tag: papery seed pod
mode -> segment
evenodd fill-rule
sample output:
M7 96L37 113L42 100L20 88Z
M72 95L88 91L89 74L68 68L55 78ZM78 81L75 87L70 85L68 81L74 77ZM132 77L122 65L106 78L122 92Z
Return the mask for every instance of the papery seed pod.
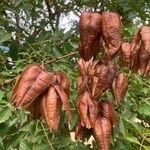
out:
M137 45L135 50L131 53L131 57L130 68L132 72L136 73L138 70L140 66L140 57L139 59L140 51L140 45Z
M142 29L139 29L135 34L132 39L130 48L131 56L130 68L132 72L137 72L139 68L140 64L140 59L139 58L140 52L141 40L140 42L141 38L140 31Z
M41 117L41 111L40 106L41 100L41 96L37 97L27 108L28 111L29 109L30 114L33 119L40 119Z
M91 91L93 91L92 95L94 95L96 97L109 88L109 87L112 83L115 77L116 73L116 69L115 65L111 62L109 61L108 61L104 62L105 63L99 65L99 67L97 64L97 69L95 75L98 79L97 86L94 91L94 89ZM93 77L93 81L94 83L94 79Z
M121 20L119 14L118 14L114 12L103 12L102 15L102 33L103 39L105 43L105 52L108 58L113 59L115 55L116 55L119 50L121 43Z
M101 20L101 15L99 13L85 12L81 14L80 19L79 26L80 36L79 53L82 59L83 58L84 60L88 60L92 57L95 57L98 53L100 49L100 44Z
M101 116L108 119L110 122L112 126L112 127L116 127L117 125L117 118L115 113L115 109L114 111L112 104L107 100L103 101L100 103Z
M131 46L130 49L131 53L134 51L136 50L134 49L138 49L136 47L138 46L139 48L141 38L140 31L142 29L139 29L134 35L131 42Z
M81 124L84 128L84 126L87 128L91 128L90 118L88 116L88 98L90 98L88 92L84 92L81 96L80 94L80 97L79 97L76 105L78 114L81 122Z
M42 70L40 66L38 65L30 65L30 66L26 68L20 76L20 77L17 82L13 91L12 97L11 100L12 104L16 107L23 107L25 108L29 106L44 90L49 86L51 81L50 81L53 77L53 73Z
M85 62L82 58L78 60L78 65L77 63L79 75L83 76L86 75Z
M148 64L144 73L143 77L146 77L150 72L150 59L148 63Z
M61 85L61 86L69 98L70 88L70 83L68 78L66 74L62 71L57 71L56 74L58 84Z
M106 118L102 117L103 118L98 118L95 123L95 125L93 129L94 138L95 138L97 144L98 150L109 150L110 141L111 133L111 125L110 121Z
M62 103L61 102L57 92L56 91L53 87L51 87L45 91L42 97L41 104L41 113L44 119L47 124L49 129L52 131L57 131L59 126L61 114Z
M54 85L53 86L57 92L59 97L60 97L60 99L65 110L69 121L70 122L72 118L71 108L69 102L69 98L68 97L62 88L61 86L60 88L60 86L56 84Z
M83 139L83 134L85 130L86 129L82 126L80 122L78 122L75 129L75 139L80 141L81 140Z
M122 73L119 73L114 80L111 86L112 96L113 94L114 100L117 102L115 103L120 103L120 102L124 97L126 93L128 86L128 80L126 76Z
M146 26L143 26L140 31L141 39L141 44L139 57L140 61L140 71L143 77L144 75L150 59L150 27Z
M127 64L129 66L131 60L131 56L130 45L128 42L123 42L120 49L121 54L121 58L122 64Z
M88 92L84 92L78 99L77 104L77 109L79 117L80 117L81 125L84 126L89 129L93 127L98 115L98 105L96 101L92 99L91 98Z
M79 97L82 93L83 93L89 89L88 84L89 86L89 76L79 76L77 79L77 89Z

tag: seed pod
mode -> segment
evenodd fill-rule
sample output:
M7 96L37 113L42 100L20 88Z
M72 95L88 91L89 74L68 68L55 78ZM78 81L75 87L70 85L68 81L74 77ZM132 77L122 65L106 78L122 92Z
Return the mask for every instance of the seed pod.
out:
M82 59L83 58L84 60L88 60L92 57L95 57L98 53L100 49L100 45L101 25L101 15L99 13L85 12L81 14L80 19L79 26L80 36L79 53Z
M94 89L91 91L93 91L92 96L93 94L96 98L98 96L103 92L109 88L109 87L112 83L114 79L116 73L116 69L115 65L111 62L109 61L105 61L107 62L102 62L104 63L99 65L99 67L97 64L97 69L95 75L98 79L97 86L94 91ZM94 83L94 79L93 77L93 81Z
M95 125L93 129L94 138L95 138L98 148L98 150L109 150L110 141L111 131L111 125L110 121L106 118L102 117L103 118L97 118L96 123L95 121Z
M110 122L112 126L112 127L116 127L117 125L117 120L116 116L115 111L113 108L112 104L107 100L103 101L100 103L101 116L108 119Z
M81 140L83 139L83 136L85 129L81 124L82 123L78 122L75 129L75 139L80 141Z
M77 89L79 97L82 93L83 93L89 89L88 84L89 86L89 76L79 76L77 80Z
M132 72L136 73L138 71L140 64L140 57L139 59L140 51L140 45L137 45L135 50L131 53L131 59L130 68Z
M130 63L131 57L130 44L128 42L124 42L123 44L122 42L121 49L120 53L121 51L121 56L122 64L126 64L129 65Z
M20 77L17 82L13 91L12 97L11 100L12 104L16 107L22 107L26 108L27 107L49 86L51 81L53 77L53 73L48 72L43 70L42 69L39 65L31 65L27 67L20 76Z
M141 37L140 32L141 29L139 29L135 34L132 39L131 44L130 50L131 54L131 57L130 68L132 72L137 72L139 68L140 64L139 62L140 62L139 56L140 54L140 50L141 42L140 41Z
M105 43L105 52L108 58L113 59L115 55L116 55L119 50L121 43L121 20L119 14L118 14L114 12L103 12L102 15L102 33L103 39Z
M146 77L150 72L150 59L148 63L148 64L144 73L143 77Z
M146 26L144 26L140 29L141 41L141 45L139 57L140 61L140 71L142 76L144 76L145 72L149 62L150 58L150 27Z
M98 115L98 105L96 101L91 99L91 98L88 92L85 92L81 95L80 96L77 102L77 111L81 121L81 124L84 128L84 126L89 129L93 127L95 122Z
M40 108L41 96L37 97L27 108L27 110L31 111L30 112L31 117L34 119L40 119L41 117L41 112Z
M69 98L70 93L69 95L70 91L70 83L68 78L66 74L62 71L57 71L56 74L58 84L61 86Z
M122 73L119 73L114 80L111 86L112 96L113 94L114 99L116 102L117 103L118 103L122 100L126 93L128 86L128 80L126 76Z
M58 86L60 85L55 84L54 86L53 84L54 89L57 91L58 95L59 96L63 106L65 110L68 117L69 123L71 121L72 117L71 108L69 102L69 100L66 94L62 88L63 87Z
M141 38L140 31L142 29L139 29L134 35L131 42L131 46L130 49L131 53L136 50L134 49L137 49L137 45L139 48Z
M61 110L62 106L60 99L56 91L53 87L51 87L45 91L42 97L41 104L41 113L44 119L47 124L49 129L52 131L57 131L59 126L61 114Z

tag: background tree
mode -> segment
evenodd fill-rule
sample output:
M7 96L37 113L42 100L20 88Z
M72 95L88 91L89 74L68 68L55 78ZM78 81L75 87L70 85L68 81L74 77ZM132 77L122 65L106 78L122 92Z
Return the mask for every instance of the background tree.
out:
M39 120L35 121L28 114L27 118L28 111L16 109L11 106L9 102L11 93L16 77L21 71L25 67L29 64L34 63L43 63L49 70L62 70L66 72L71 82L71 92L70 99L73 116L73 120L71 126L71 130L73 130L77 120L77 115L75 107L77 95L76 90L76 85L77 71L76 64L78 57L76 50L79 42L78 29L78 22L81 12L90 10L95 12L110 11L117 11L122 17L123 28L122 29L122 38L126 41L130 41L133 34L139 25L150 25L150 4L149 0L138 0L134 1L130 0L125 1L121 0L92 0L26 0L1 0L0 5L0 88L0 150L13 149L28 150L32 149L39 150L57 149L76 150L83 149L81 150L95 149L95 141L91 144L86 145L82 142L75 142L70 139L70 132L68 128L65 114L64 113L61 122L61 131L56 133L50 133L44 123ZM129 83L128 91L121 106L116 108L119 123L119 127L115 129L114 133L111 140L111 150L123 150L127 149L132 150L150 150L150 121L150 77L143 79L139 75L131 74L127 67L119 68L128 75ZM108 98L112 101L112 97L109 91L100 98L102 99ZM65 26L61 24L64 19L67 20ZM7 58L12 58L12 61L11 61Z

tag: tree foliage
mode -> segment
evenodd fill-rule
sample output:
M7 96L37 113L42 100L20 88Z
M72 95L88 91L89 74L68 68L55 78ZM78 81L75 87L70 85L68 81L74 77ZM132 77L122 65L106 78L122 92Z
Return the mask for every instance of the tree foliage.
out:
M0 150L13 149L28 150L33 149L38 150L59 149L76 150L83 149L81 150L95 149L95 142L85 145L84 142L72 141L70 138L70 133L74 128L77 120L76 105L77 94L76 91L76 80L78 75L77 72L76 63L78 59L78 54L75 52L78 46L79 41L77 21L81 13L82 12L88 10L97 12L106 11L117 11L122 17L123 26L122 29L122 39L130 42L133 33L137 30L137 26L144 24L150 24L150 5L149 0L129 0L125 1L121 0L103 0L99 1L95 0L71 0L73 1L65 0L1 0L0 5L0 75ZM46 125L40 120L33 120L29 115L28 111L13 108L9 103L13 85L14 85L16 77L27 65L32 63L42 63L50 70L62 70L66 72L71 82L71 89L70 100L73 116L73 120L70 129L68 129L65 113L63 115L61 122L62 129L56 133L49 132ZM114 150L139 150L150 150L150 121L150 79L149 77L142 79L140 75L131 73L125 66L124 68L118 68L127 74L129 81L129 86L128 91L120 107L116 107L119 125L114 131L111 141L111 149ZM109 91L106 94L102 95L101 99L107 98L112 100L112 96ZM64 18L68 19L64 27L61 22ZM73 16L77 19L73 21L72 17ZM12 61L8 60L12 57ZM67 30L64 29L68 26Z

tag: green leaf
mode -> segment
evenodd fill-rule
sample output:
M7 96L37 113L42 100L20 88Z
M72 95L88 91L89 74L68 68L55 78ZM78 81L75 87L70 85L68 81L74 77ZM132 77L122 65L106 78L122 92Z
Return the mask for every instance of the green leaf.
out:
M8 107L3 107L3 108L0 112L0 123L5 122L7 120L8 120L12 113L12 108Z
M140 145L140 143L137 139L136 137L132 136L126 136L125 139L130 142Z
M140 103L138 111L139 113L145 115L146 116L150 116L150 105L149 105L145 103Z
M20 142L20 150L32 150L32 146L31 142L26 141L28 140L22 139Z
M0 99L1 101L4 96L4 92L0 90Z

